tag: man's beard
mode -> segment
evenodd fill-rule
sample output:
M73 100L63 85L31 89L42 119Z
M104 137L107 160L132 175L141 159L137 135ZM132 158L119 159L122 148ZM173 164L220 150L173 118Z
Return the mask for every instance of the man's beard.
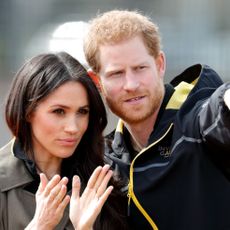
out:
M136 124L146 120L147 118L151 117L154 113L158 111L164 96L164 87L162 83L159 87L156 87L156 89L154 93L151 92L149 95L149 100L147 106L146 104L142 106L132 107L134 108L129 110L124 106L123 106L125 102L123 102L122 100L114 101L113 98L108 98L110 97L105 96L105 99L111 111L125 122L129 124ZM118 102L121 101L122 101L122 102Z

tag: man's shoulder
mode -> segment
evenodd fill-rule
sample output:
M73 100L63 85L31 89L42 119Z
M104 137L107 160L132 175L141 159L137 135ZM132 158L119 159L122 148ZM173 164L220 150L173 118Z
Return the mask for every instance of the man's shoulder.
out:
M112 143L114 139L115 133L115 128L114 130L107 134L106 135L104 139L105 141L105 154L107 154L111 153L112 149Z
M105 138L106 142L108 140L113 140L115 135L115 129L113 130L107 134L106 133Z
M171 84L175 87L176 87L182 82L186 82L195 86L195 88L199 88L208 87L216 88L220 86L220 85L224 83L216 71L209 66L205 64L196 64L187 68L181 73L177 76L171 80L170 84Z

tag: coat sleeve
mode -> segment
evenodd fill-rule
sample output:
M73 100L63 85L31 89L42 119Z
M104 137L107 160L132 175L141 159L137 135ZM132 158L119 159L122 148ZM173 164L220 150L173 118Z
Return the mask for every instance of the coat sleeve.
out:
M217 89L207 101L203 104L198 116L200 131L203 139L209 146L213 146L218 149L226 152L230 150L230 110L229 105L230 103L228 94L230 89L230 82L224 84Z
M6 215L7 211L6 202L5 193L0 192L0 229L5 230L3 229L8 229L7 222L7 215L6 217L7 213Z

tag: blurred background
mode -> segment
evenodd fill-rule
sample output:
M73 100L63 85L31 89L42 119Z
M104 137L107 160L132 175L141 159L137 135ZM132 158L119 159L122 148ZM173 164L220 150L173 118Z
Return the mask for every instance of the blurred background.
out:
M11 137L9 130L6 126L3 114L4 100L11 81L15 73L22 64L29 58L41 52L64 50L68 52L77 58L86 65L82 49L82 38L87 30L87 22L97 14L112 9L136 9L149 16L158 24L162 37L163 49L166 54L167 60L167 68L165 80L167 82L186 68L191 65L198 63L208 64L216 70L222 77L224 81L230 80L228 65L230 65L230 18L229 14L230 4L229 0L151 0L45 0L0 0L0 146L6 143ZM115 124L116 118L109 113L109 124L106 132L109 132Z

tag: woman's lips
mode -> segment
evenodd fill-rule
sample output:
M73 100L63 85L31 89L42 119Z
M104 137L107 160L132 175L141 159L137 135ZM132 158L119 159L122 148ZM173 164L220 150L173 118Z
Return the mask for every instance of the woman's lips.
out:
M61 145L68 146L72 146L76 145L77 141L77 139L69 138L65 138L63 139L59 139L58 141Z

